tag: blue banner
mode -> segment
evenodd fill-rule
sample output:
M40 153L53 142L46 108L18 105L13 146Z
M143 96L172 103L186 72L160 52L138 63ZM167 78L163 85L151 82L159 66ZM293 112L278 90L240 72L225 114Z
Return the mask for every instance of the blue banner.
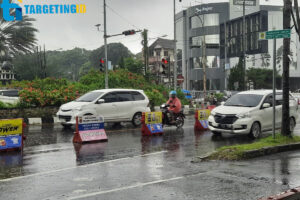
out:
M104 123L93 123L89 124L79 124L78 126L78 130L80 131L95 130L104 129Z
M147 126L149 130L152 134L158 133L162 133L163 132L163 128L161 124L148 124Z
M0 137L0 150L10 149L17 148L21 148L22 146L22 135L11 135L13 136L8 136Z
M199 121L203 128L207 129L208 127L208 121L206 120L199 120Z

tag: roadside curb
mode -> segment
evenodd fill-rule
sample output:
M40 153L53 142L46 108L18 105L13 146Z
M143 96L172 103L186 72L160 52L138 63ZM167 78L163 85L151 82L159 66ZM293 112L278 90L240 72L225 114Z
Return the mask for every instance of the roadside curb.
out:
M286 191L277 195L272 196L265 198L261 198L257 200L299 200L300 198L300 187L296 187L298 188L294 188Z
M35 125L50 124L59 124L59 122L58 117L48 117L46 118L40 117L38 118L24 118L24 121L29 125Z
M300 149L300 143L291 143L293 144L279 145L280 146L266 147L261 149L251 150L243 152L243 155L241 160L251 159L253 158L260 157L272 154L280 153L283 152L296 150ZM216 151L215 151L203 156L197 156L192 162L194 163L206 161L209 161L212 154L216 153ZM214 158L213 160L215 160ZM225 160L224 158L223 160Z

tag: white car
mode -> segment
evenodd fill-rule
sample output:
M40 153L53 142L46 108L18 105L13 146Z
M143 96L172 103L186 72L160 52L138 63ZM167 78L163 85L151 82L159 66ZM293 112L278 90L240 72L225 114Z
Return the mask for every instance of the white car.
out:
M64 127L69 127L72 125L76 124L76 116L91 115L103 115L105 122L124 122L128 121L132 122L134 126L138 126L141 124L141 120L142 112L150 112L149 104L149 100L142 90L124 89L104 89L102 90L97 90L89 92L74 101L62 105L57 113L59 120Z
M233 96L229 99L222 105L212 110L211 114L208 119L209 129L215 134L225 133L242 134L249 134L251 137L256 138L260 136L262 131L267 131L272 130L273 114L273 94L272 90L255 90L249 91L241 92ZM275 125L276 129L281 128L282 114L282 91L276 91L276 100ZM290 129L293 130L296 124L298 116L298 103L296 99L290 94Z

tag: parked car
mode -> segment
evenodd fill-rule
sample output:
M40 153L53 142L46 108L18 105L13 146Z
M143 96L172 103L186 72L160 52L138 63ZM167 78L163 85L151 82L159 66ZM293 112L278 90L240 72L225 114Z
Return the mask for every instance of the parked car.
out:
M134 126L138 126L141 124L141 120L142 112L150 112L149 104L149 100L142 90L124 89L104 89L102 90L97 90L89 92L74 101L62 105L57 113L59 120L64 127L70 127L71 125L76 124L76 116L81 115L103 115L105 122L124 122L131 121Z
M262 131L272 130L273 108L272 109L273 101L273 95L272 90L253 90L249 91L241 92L233 96L229 99L222 105L212 110L211 114L208 119L209 129L215 134L219 134L223 132L227 133L238 134L247 134L254 138L258 138L261 134ZM290 129L293 130L296 124L298 116L298 103L296 99L290 94ZM276 91L276 109L275 128L281 128L282 114L282 91Z
M19 96L18 94L19 90L13 89L8 89L4 90L0 90L0 101L6 103L15 104L19 102Z

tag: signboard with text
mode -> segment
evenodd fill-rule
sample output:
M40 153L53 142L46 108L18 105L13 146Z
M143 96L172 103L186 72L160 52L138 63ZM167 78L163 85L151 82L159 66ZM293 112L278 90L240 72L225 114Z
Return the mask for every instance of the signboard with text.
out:
M104 129L104 118L101 116L90 115L88 116L81 116L77 117L76 122L76 131L72 142L79 143L93 142L100 141L107 141L107 136Z
M6 120L0 120L0 151L4 150L15 149L21 149L23 144L23 119L10 119Z
M150 135L161 134L163 133L162 118L162 112L145 112L143 116L144 118L144 120L142 120L143 124L142 125L142 131L143 135Z
M233 5L243 5L245 1L245 6L256 6L256 0L233 0Z
M162 122L162 112L146 112L145 115L145 124L161 124Z
M262 32L259 33L259 40L264 40L275 39L286 38L290 38L291 36L291 29L284 29L282 30L277 30Z

